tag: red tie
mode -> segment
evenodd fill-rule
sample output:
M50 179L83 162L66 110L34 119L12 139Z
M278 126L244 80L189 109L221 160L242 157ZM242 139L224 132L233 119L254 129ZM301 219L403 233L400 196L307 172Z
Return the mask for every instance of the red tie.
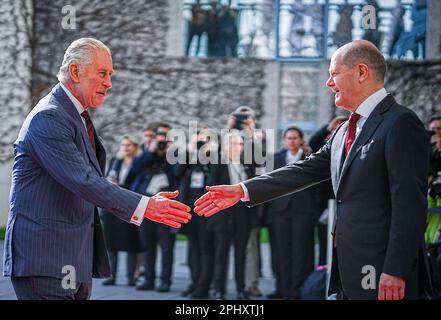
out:
M85 111L81 113L81 115L85 120L87 129L88 137L92 147L96 154L96 149L94 135L94 129L89 113L86 111Z
M346 155L348 154L353 143L356 137L356 124L359 119L360 119L360 115L356 113L352 113L349 118L349 122L347 132L345 144L345 147Z

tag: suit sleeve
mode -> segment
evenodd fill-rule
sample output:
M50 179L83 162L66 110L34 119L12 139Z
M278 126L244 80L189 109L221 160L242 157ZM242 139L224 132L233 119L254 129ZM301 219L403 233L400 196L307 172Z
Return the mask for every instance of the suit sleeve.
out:
M40 165L50 176L67 189L79 197L95 205L113 213L121 219L129 222L141 199L141 195L112 184L104 177L100 177L85 160L83 155L78 149L74 142L74 132L73 127L69 125L67 121L62 121L59 115L53 112L46 112L37 113L30 124L26 138L28 143L31 154Z
M331 175L330 171L331 145L333 138L331 138L319 151L311 155L304 160L295 163L243 182L249 193L250 201L246 203L249 206L254 206L296 192L303 190L318 183L329 180Z
M386 151L386 161L392 206L391 211L391 221L388 244L383 272L395 276L406 278L415 264L418 250L422 246L427 212L427 178L429 150L427 146L427 137L423 125L415 114L409 112L404 114L397 119L389 133L385 145Z

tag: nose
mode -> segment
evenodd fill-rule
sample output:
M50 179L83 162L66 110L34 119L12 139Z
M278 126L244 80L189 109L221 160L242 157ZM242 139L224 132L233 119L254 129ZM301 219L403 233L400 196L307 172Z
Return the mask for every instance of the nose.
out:
M103 84L108 90L112 88L112 85L111 78L109 75L107 76L106 77Z
M330 76L326 82L326 86L331 87L333 87L335 85L333 81L332 76Z

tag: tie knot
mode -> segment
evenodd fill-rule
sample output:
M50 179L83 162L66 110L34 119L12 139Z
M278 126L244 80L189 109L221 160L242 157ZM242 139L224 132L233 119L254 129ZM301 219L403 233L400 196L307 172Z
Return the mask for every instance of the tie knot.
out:
M88 112L89 111L85 111L81 113L81 115L85 120L90 121L90 116Z
M360 118L360 114L356 113L352 113L349 118L349 123L356 123Z

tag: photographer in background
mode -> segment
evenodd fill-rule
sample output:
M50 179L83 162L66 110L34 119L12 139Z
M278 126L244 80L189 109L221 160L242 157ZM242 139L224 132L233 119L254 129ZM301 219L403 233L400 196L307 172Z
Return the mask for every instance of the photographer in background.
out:
M213 240L206 227L207 219L194 214L189 225L181 229L188 239L188 259L191 278L191 282L185 291L182 292L181 296L187 296L191 295L191 299L207 299L209 296L209 285L212 279L213 259L214 259ZM179 187L179 199L193 208L194 203L205 191L210 172L210 163L202 164L198 156L202 151L209 157L210 152L216 152L217 149L211 151L209 137L203 130L190 138L188 149L186 152L186 163L179 163L174 166L174 171L176 178L180 180Z
M249 165L254 170L253 174L256 175L259 167L263 168L264 164L256 160L256 155L266 157L265 138L261 131L256 131L255 113L253 109L244 105L238 107L230 116L228 122L228 129L235 129L241 131L243 135L244 150L243 161L245 165ZM261 273L260 238L260 230L262 226L263 206L256 207L258 217L251 226L249 237L246 250L245 292L251 297L260 297L262 295L258 287L259 283L259 277ZM251 152L246 153L249 149Z
M166 124L158 124L155 135L150 142L148 148L145 148L142 154L134 160L132 169L129 175L135 179L131 187L132 190L136 190L140 193L147 195L154 194L155 189L159 192L176 190L177 186L176 180L173 173L173 166L167 163L166 157L166 153L171 143L165 139L170 126ZM175 237L177 233L172 231L170 227L158 228L153 224L144 222L140 225L140 236L145 250L144 267L144 275L145 279L137 288L137 290L154 290L155 286L156 274L155 269L158 243L161 248L161 266L160 283L156 290L159 292L169 292L171 284Z

